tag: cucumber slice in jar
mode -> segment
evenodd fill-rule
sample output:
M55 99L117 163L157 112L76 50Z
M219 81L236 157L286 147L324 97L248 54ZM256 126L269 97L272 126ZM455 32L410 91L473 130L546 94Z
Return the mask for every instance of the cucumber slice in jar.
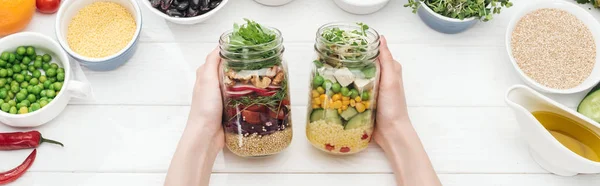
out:
M578 112L587 117L597 122L600 122L600 86L597 86L581 101L577 109Z

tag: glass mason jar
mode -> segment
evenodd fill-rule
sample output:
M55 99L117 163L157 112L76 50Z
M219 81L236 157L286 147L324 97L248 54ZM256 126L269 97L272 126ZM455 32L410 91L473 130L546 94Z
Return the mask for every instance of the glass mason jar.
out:
M221 58L220 77L224 111L222 124L224 128L226 146L236 155L244 157L263 156L275 154L283 150L291 143L292 137L290 95L289 97L287 67L283 57L284 49L282 36L279 30L272 28L268 28L276 34L276 39L268 43L251 46L233 44L229 42L232 31L225 32L220 38L220 52Z
M307 138L313 146L326 152L339 155L356 153L365 150L372 138L376 106L377 90L379 79L378 59L379 51L379 36L376 31L363 24L331 23L323 26L317 31L315 47L317 56L313 63L310 85L310 91L306 131Z

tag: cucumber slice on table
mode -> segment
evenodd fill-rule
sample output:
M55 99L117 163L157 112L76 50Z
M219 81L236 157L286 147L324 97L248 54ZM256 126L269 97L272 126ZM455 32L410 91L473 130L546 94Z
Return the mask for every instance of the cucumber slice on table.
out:
M578 112L591 119L597 122L600 122L600 86L596 86L584 98L580 103L577 109Z

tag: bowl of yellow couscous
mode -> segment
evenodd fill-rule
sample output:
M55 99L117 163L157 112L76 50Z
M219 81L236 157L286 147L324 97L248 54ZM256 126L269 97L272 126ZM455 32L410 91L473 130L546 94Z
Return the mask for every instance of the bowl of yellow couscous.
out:
M136 0L66 0L62 5L58 12L55 27L58 40L60 44L69 55L77 60L84 66L92 70L105 71L115 69L127 62L133 55L136 49L136 45L139 38L142 24L142 14Z

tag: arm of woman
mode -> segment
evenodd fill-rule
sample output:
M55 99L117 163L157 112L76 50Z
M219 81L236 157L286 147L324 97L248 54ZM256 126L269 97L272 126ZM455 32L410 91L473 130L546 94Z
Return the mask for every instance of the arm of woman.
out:
M164 186L208 186L214 162L217 155L224 145L224 134L221 126L222 108L222 103L218 75L220 59L217 48L208 55L205 64L200 67L197 71L195 84L191 107L186 127L180 140L170 165L165 182Z
M379 59L380 63L381 74L378 99L378 103L387 103L378 105L376 120L377 123L375 131L374 139L382 148L391 164L394 171L396 180L398 185L413 186L442 186L420 140L409 119L403 85L402 70L401 64L394 60L388 47L385 37L381 37L380 55Z

